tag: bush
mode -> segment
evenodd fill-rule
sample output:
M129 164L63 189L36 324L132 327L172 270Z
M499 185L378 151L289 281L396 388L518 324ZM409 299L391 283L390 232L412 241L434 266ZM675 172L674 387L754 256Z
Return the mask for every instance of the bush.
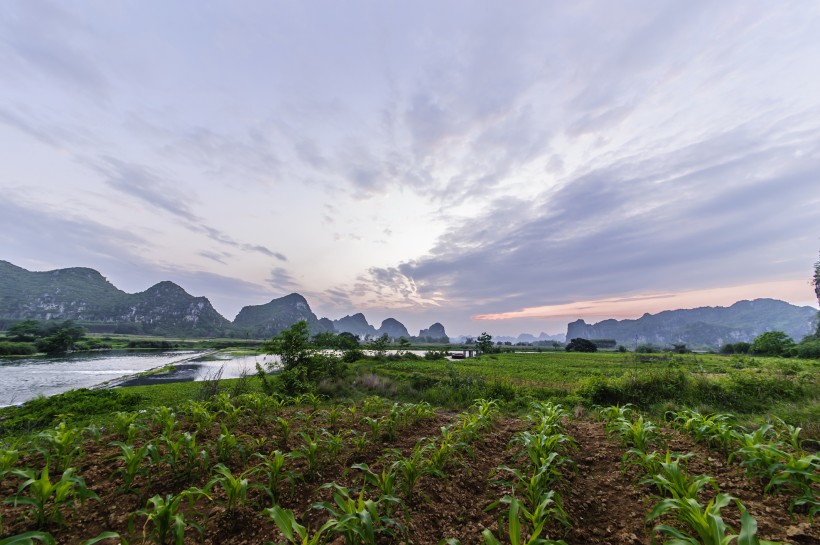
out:
M800 343L796 348L796 355L801 358L814 359L820 359L820 340L810 340Z
M597 352L598 348L592 341L586 339L580 338L574 338L566 345L565 350L571 352Z
M58 420L62 420L64 415L87 416L133 410L141 401L141 396L112 389L91 390L82 388L50 397L39 397L31 400L18 407L11 407L0 410L0 434L23 431L33 431L55 425Z
M283 370L279 373L279 377L282 391L285 395L293 397L306 393L311 392L316 385L308 380L307 372L307 368L303 366L297 366L290 369Z
M424 355L424 360L433 360L431 361L446 359L449 355L449 350L428 350Z
M636 347L636 353L656 353L657 349L653 346L650 344L641 344Z
M360 360L365 359L365 355L363 351L357 348L351 348L344 351L342 355L342 361L346 363L353 363Z
M167 350L176 348L178 346L171 342L163 340L130 340L127 345L127 348L138 348L159 349L163 349Z
M746 342L739 342L734 344L730 343L724 344L720 349L720 353L725 354L748 354L751 348L751 344Z
M757 337L752 344L751 349L756 355L777 356L784 356L788 357L794 347L794 341L785 333L781 331L769 331Z
M27 342L0 342L0 356L15 355L34 355L37 351L35 345Z

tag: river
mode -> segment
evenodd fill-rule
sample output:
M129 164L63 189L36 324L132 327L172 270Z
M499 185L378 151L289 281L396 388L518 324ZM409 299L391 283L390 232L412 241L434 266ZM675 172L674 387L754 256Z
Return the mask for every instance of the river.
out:
M244 356L232 358L223 354L217 354L218 360L205 357L203 362L197 358L205 353L201 351L105 351L78 353L55 357L0 358L0 407L22 403L39 395L48 396L79 388L87 388L120 378L173 364L186 364L185 367L193 370L188 380L200 380L213 375L222 367L222 378L237 378L244 372L255 373L255 362L265 365L274 356Z
M84 352L55 357L48 356L0 358L0 407L19 404L41 395L48 397L73 389L94 387L110 381L111 385L184 381L199 381L218 376L223 379L237 378L245 374L255 374L257 362L264 367L277 367L278 356L266 355L232 356L228 353L220 352L210 355L208 351L113 351ZM173 373L152 375L149 380L127 380L129 376L164 367L173 363L177 370ZM410 352L423 357L425 351L415 350Z

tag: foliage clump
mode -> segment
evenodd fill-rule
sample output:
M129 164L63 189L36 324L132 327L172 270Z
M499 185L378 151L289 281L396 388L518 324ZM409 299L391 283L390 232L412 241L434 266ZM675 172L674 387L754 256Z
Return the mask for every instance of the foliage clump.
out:
M785 333L781 331L769 331L757 337L752 344L751 350L755 355L774 356L791 356L794 348L794 341Z
M574 338L566 345L565 350L569 352L597 352L598 348L593 342L587 339L579 338Z
M308 323L303 320L282 331L279 335L263 345L263 349L280 357L282 369L279 376L283 392L288 395L297 395L315 391L319 382L324 379L329 379L333 380L343 375L346 367L339 357L332 354L323 353L315 343L311 341ZM271 363L268 370L273 370L275 363Z

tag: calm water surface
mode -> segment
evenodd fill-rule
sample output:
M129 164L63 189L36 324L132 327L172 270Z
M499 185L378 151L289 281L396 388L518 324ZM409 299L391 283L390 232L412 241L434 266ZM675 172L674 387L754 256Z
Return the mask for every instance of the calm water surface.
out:
M266 363L265 356L247 356L217 361L195 361L202 351L166 351L160 352L106 351L102 352L74 354L56 357L0 358L0 406L19 404L40 395L48 396L79 388L87 388L107 381L175 363L187 362L199 365L193 380L202 380L224 366L221 378L237 378L246 369L252 374L255 370L255 362Z
M270 355L232 356L220 353L212 357L205 357L206 351L179 351L109 351L73 354L55 357L0 358L0 407L22 403L39 395L50 396L73 389L92 387L108 381L173 364L196 365L189 379L199 381L216 376L220 371L222 379L237 378L245 374L255 374L257 362L264 368L278 368L279 356ZM410 351L420 356L426 351Z

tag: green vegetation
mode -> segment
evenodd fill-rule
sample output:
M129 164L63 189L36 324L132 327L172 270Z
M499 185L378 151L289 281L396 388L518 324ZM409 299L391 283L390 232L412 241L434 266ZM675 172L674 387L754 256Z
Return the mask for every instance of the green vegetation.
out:
M436 405L454 407L462 406L471 399L486 397L503 400L511 406L523 407L533 399L551 400L567 404L602 405L630 403L660 415L671 406L698 406L735 412L748 419L769 415L779 416L792 424L805 426L813 436L820 435L820 407L817 384L820 377L820 361L734 355L730 357L707 354L641 354L610 352L587 353L567 352L545 352L541 353L502 353L451 361L403 360L363 360L351 365L352 371L361 375L372 374L387 380L381 389L409 400L424 400Z
M598 348L596 344L589 340L581 338L574 338L566 345L565 350L569 352L597 352Z
M770 331L757 336L751 346L751 351L757 355L772 356L779 356L790 355L794 347L794 341L785 333L781 331Z

